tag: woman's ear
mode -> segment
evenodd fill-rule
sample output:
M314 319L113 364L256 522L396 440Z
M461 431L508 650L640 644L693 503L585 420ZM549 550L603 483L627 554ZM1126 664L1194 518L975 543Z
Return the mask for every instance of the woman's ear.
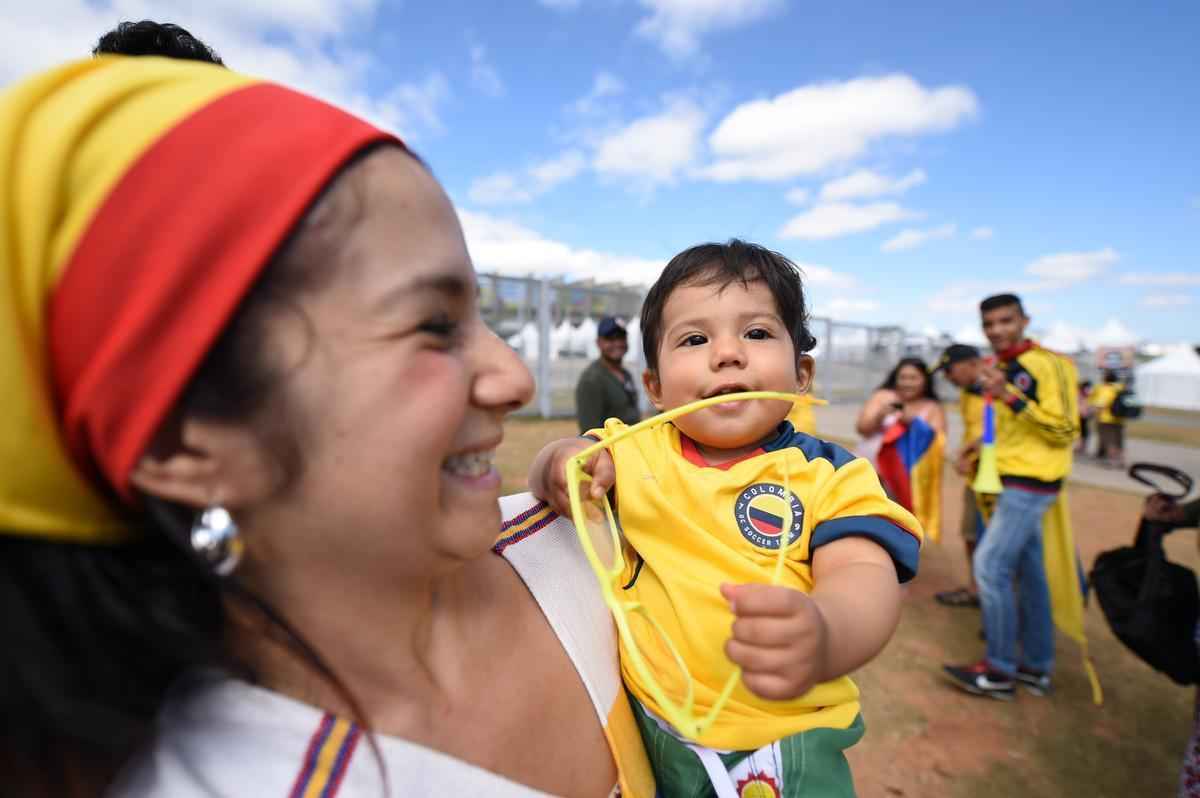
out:
M812 384L815 367L815 361L809 354L801 354L797 359L796 371L798 391L800 393L805 393L809 391Z
M245 506L262 500L278 486L279 468L273 467L256 436L243 426L192 419L170 421L164 424L130 474L130 481L141 492L191 507L201 508L215 502L230 506Z
M643 385L652 404L661 413L664 408L661 396L661 385L656 371L648 368L643 373L642 377Z

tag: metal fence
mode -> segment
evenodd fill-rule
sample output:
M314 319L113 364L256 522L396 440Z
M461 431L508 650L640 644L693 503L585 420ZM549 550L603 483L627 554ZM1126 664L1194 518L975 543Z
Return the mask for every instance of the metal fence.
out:
M596 326L601 316L614 315L628 322L630 347L625 366L637 377L644 368L638 319L644 294L641 288L573 282L565 283L551 279L480 274L480 307L486 323L520 354L536 378L536 399L520 412L546 418L574 416L574 387L582 371L598 356ZM859 402L868 396L900 358L907 356L921 357L931 364L949 340L908 333L902 327L870 325L814 316L810 327L819 344L812 354L816 361L815 395L830 402ZM649 409L643 396L643 410Z

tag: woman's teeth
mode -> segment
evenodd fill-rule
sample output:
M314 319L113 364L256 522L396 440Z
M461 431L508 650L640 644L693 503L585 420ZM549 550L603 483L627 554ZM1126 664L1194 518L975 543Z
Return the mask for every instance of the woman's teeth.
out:
M495 450L482 451L452 456L444 461L442 468L448 472L457 476L470 477L481 477L486 475L492 470Z

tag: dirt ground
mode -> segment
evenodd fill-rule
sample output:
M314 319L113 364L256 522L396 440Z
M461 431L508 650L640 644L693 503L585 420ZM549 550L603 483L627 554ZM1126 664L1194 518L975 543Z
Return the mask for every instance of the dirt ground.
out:
M931 599L935 592L962 584L966 565L958 530L962 481L946 470L943 542L925 547L918 578L911 584L900 628L884 653L855 676L862 691L867 734L849 754L861 798L1153 798L1173 796L1182 753L1191 730L1194 694L1144 665L1112 636L1096 603L1088 607L1086 624L1092 656L1105 692L1104 706L1094 707L1076 644L1060 635L1054 694L1043 699L1023 694L1011 704L973 697L952 688L940 674L941 663L974 661L983 653L978 610L941 607ZM1071 486L1069 497L1075 534L1086 569L1104 549L1129 544L1136 529L1141 500L1130 494ZM526 466L545 441L577 432L571 422L511 421L499 457L506 493L524 490ZM1194 569L1200 566L1194 531L1181 531L1167 541L1169 557Z

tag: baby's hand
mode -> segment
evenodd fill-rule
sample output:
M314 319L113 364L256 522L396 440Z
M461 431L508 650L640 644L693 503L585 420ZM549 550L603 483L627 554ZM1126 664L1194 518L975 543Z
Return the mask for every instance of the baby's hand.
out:
M828 652L828 631L825 620L817 604L806 594L787 587L757 584L732 585L723 584L720 592L729 601L736 618L725 651L730 660L743 668L742 680L750 691L762 698L773 700L788 700L802 695L822 679Z
M550 443L539 453L531 467L529 483L531 492L539 498L547 502L555 512L569 518L571 514L566 475L566 464L569 459L593 444L591 440L582 438L560 440ZM600 499L615 485L615 465L609 452L605 450L594 455L584 466L584 471L591 476L590 489L582 498Z

